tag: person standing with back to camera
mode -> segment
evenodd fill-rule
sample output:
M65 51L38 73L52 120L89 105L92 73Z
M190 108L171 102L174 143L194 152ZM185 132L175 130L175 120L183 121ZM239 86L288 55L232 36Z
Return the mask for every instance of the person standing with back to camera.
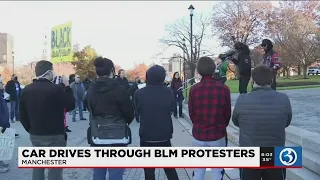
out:
M251 76L251 65L250 50L248 46L243 43L239 42L237 42L234 44L234 48L236 52L236 56L231 59L233 62L233 63L237 65L239 72L239 92L240 94L247 93L247 87L249 83Z
M264 50L265 53L263 57L263 61L262 64L267 66L272 69L273 77L271 87L274 90L276 90L276 78L277 72L280 68L279 54L273 50L273 46L272 42L268 39L263 39L265 40L262 40L261 46Z
M68 79L63 79L63 83L66 87L52 83L55 76L52 63L48 61L42 60L36 63L35 72L38 79L25 87L20 100L20 121L24 128L30 135L30 140L34 148L35 147L66 147L67 141L64 123L64 109L71 110L75 108L75 102L71 88L69 86ZM59 168L48 168L48 180L63 180L63 169ZM32 180L45 180L45 168L33 168Z
M94 147L126 147L132 140L129 124L134 120L134 110L128 89L117 82L113 79L115 71L113 62L107 58L99 57L94 60L95 70L98 77L91 84L91 86L88 91L88 108L90 115L90 125L87 132L87 139L89 144ZM93 180L106 180L107 171L109 176L108 180L123 180L123 174L125 170L124 168L93 168ZM98 128L100 127L106 127L104 128Z

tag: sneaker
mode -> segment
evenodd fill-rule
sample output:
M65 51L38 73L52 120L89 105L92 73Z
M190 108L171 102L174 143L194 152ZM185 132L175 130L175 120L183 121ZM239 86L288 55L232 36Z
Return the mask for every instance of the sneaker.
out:
M79 120L88 120L86 118L82 118Z
M19 137L19 134L15 134L15 137Z
M0 167L0 173L5 173L9 171L10 170L6 167Z
M8 167L9 165L9 163L6 163L2 161L0 161L0 167Z
M72 132L68 127L67 125L65 128L66 133L67 132Z

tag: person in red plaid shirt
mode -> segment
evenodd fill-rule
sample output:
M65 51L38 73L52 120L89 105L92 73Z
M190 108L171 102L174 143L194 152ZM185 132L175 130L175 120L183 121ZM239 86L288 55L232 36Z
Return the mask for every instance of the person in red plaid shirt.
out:
M192 87L189 94L189 112L190 118L193 124L192 134L194 138L193 142L193 146L198 147L226 147L226 129L229 123L231 115L231 101L230 90L226 85L222 84L217 80L213 77L216 67L214 62L211 58L207 57L201 57L198 62L197 67L197 71L202 77L201 81L197 84ZM216 169L211 169L212 173L212 179L222 179L224 174L224 169L218 168L214 168ZM204 168L200 169L194 169L194 180L204 180L205 173L205 169Z

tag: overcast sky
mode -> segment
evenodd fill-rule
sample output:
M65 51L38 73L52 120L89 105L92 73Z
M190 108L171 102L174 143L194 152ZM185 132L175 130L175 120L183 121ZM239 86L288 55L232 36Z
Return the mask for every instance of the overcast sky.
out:
M35 2L25 1L27 2L0 2L0 32L12 34L14 38L14 45L15 59L17 64L29 62L41 56L44 42L43 38L46 28L49 32L52 27L72 20L73 26L73 44L79 43L81 47L89 45L96 49L98 53L113 60L117 64L125 68L133 67L135 63L145 62L146 63L159 63L161 58L169 58L176 49L171 49L157 59L153 57L163 49L159 45L159 39L165 35L165 26L183 18L189 18L188 6L192 3L195 8L195 16L202 14L209 15L213 7L218 2L180 1L172 2L168 1L156 2L140 1L142 2L130 2L126 1L118 2L104 1L94 2L90 1L80 2L49 1ZM218 53L216 49L218 46L217 41L213 40L208 45ZM47 42L50 43L50 38Z

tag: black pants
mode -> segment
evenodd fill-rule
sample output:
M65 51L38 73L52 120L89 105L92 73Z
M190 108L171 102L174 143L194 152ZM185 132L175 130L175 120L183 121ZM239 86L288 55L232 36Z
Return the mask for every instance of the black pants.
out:
M87 111L88 107L87 104L87 100L84 100L83 103L83 111Z
M227 78L225 77L221 77L219 80L220 83L225 84L225 83L227 80Z
M285 180L286 178L286 169L240 169L240 176L241 180L279 180Z
M247 93L247 87L250 80L251 76L248 76L240 75L239 80L239 90L240 94L245 93Z
M160 142L146 142L140 141L140 146L143 147L171 147L171 143L169 139L168 141ZM175 169L176 168L164 168L165 173L168 179L169 180L179 180L177 173ZM155 180L155 168L144 168L145 178L145 180Z
M272 82L271 87L273 90L276 90L276 77L274 77Z
M174 100L174 106L175 104L173 111L175 117L177 117L178 115L177 116L178 112L177 107L178 105L179 112L179 117L182 117L182 104L181 97L175 97Z

